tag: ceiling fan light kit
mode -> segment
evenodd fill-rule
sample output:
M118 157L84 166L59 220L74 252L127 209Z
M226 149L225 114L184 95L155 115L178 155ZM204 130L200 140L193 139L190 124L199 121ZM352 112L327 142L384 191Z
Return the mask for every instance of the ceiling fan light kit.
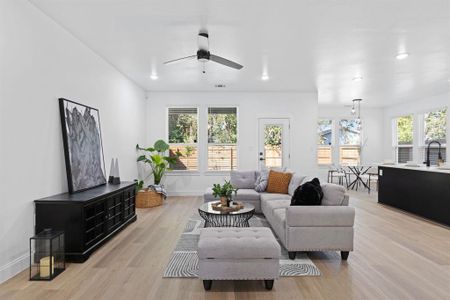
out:
M210 53L209 48L209 34L205 31L200 31L198 35L198 50L196 54L197 55L193 55L185 57L164 62L165 65L177 62L191 60L195 58L200 62L204 64L210 61L212 61L225 66L235 69L239 70L243 68L243 66L237 63L222 57ZM203 73L206 73L204 66L203 67Z

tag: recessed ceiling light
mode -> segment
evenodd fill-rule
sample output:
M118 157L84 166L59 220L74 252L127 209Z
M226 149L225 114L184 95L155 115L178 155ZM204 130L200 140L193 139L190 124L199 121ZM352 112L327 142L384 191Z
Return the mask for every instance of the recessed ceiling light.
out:
M152 73L150 77L152 80L157 80L159 78L157 74L156 73Z
M360 81L364 78L360 76L356 76L358 77L354 77L352 80L356 82Z
M399 53L396 55L396 59L398 60L402 60L407 58L409 55L409 53L405 53L407 52L403 53Z
M269 78L268 74L264 74L261 76L261 80L265 81L269 80Z

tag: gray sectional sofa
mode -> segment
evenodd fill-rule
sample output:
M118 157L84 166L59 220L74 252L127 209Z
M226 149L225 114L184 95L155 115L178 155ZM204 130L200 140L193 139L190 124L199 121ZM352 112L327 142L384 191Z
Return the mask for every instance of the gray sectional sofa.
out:
M289 194L260 193L255 191L255 183L259 175L259 171L231 171L231 182L238 190L235 200L250 203L255 206L255 212L263 214L283 245L289 252L289 257L294 260L297 251L341 251L341 258L347 260L350 251L353 251L353 244L355 209L348 206L349 198L344 187L327 183L321 185L324 195L321 206L290 206L291 198L297 187L307 180L305 176L293 174L289 188ZM212 189L208 188L204 195L205 202L218 200L212 194Z

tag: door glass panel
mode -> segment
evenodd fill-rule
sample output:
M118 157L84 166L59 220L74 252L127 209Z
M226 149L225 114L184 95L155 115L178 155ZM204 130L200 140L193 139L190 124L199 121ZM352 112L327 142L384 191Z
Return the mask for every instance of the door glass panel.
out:
M283 167L282 155L283 157L282 146L282 135L283 125L265 125L264 132L264 142L265 160L264 162L266 167Z

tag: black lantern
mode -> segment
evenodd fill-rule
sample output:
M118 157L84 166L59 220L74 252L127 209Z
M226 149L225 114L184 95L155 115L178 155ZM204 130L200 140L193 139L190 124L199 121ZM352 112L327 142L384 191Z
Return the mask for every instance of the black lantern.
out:
M50 229L46 229L38 234L30 238L30 280L51 280L65 270L65 260L64 231L54 231Z

